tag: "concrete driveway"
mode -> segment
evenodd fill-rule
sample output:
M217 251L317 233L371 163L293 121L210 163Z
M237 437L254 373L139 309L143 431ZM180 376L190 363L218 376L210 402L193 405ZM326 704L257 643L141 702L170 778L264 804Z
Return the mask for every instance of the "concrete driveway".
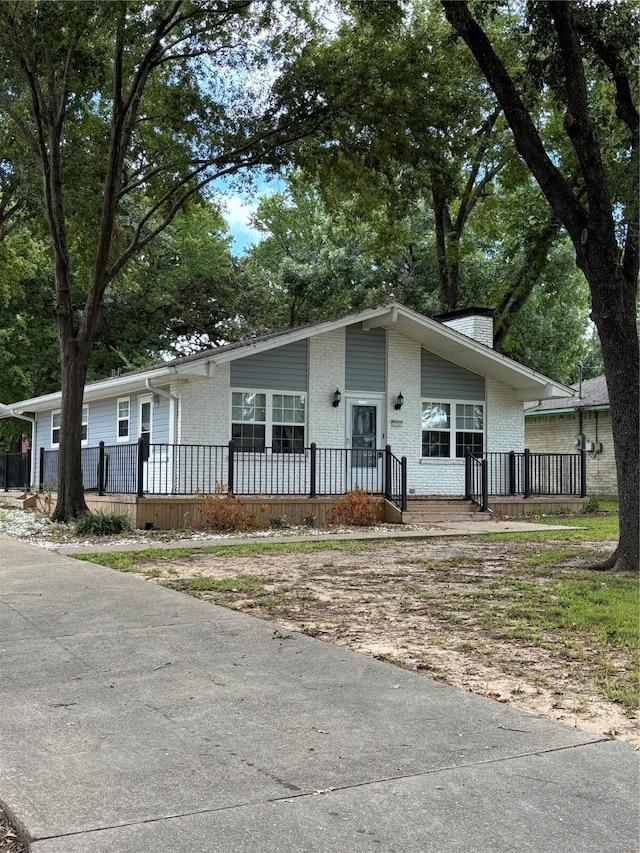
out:
M127 575L0 537L0 797L31 835L33 853L137 853L164 850L204 853L370 853L452 852L622 853L640 848L639 755L629 744L592 736L300 634L282 635L272 624L214 606Z

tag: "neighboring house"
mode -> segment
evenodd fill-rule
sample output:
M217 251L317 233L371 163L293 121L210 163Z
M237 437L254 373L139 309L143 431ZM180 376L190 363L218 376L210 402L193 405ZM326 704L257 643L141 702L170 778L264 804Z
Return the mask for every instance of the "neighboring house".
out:
M549 453L567 453L583 447L587 454L586 467L588 493L594 496L617 499L617 483L608 392L605 375L572 386L574 394L570 397L541 400L525 404L525 444L531 451Z
M565 398L572 390L492 350L493 313L486 309L465 309L432 320L394 301L336 318L221 347L86 385L82 421L82 445L86 448L84 469L96 466L90 451L102 441L109 447L111 491L127 491L125 470L135 477L133 455L141 435L150 446L144 472L145 491L160 493L190 493L224 491L227 479L224 455L232 439L236 453L234 491L239 494L305 494L308 485L296 483L313 442L341 477L339 484L320 484L319 492L333 494L361 485L370 491L379 491L383 450L388 444L396 458L406 457L406 477L409 493L427 495L465 495L465 451L476 455L521 453L525 446L523 404L525 400ZM6 405L2 412L34 419L35 483L48 481L39 470L41 450L55 451L60 441L60 392Z

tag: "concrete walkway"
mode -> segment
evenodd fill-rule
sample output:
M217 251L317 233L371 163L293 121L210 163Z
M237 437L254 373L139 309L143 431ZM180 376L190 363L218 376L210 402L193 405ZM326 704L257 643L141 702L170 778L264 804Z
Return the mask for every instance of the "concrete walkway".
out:
M141 853L163 851L198 853L480 853L535 853L626 853L639 847L639 754L628 744L592 736L303 635L281 635L272 624L215 606L127 575L0 537L0 796L32 836L32 853Z

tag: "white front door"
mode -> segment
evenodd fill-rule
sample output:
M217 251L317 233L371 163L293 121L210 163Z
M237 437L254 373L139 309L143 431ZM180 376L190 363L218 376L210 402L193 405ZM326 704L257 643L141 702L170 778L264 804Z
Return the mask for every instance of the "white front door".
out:
M348 450L347 459L347 468L348 488L353 489L358 487L368 492L380 492L382 488L383 464L382 441L382 401L374 398L348 398L346 403L347 431L346 441Z

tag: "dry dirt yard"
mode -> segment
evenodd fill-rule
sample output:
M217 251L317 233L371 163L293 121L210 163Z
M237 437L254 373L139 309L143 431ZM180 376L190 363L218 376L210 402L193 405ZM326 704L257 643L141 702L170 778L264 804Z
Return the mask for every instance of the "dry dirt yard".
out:
M535 543L524 541L487 541L462 538L360 545L352 550L334 549L237 555L204 553L181 557L148 557L138 566L144 577L200 597L274 622L274 637L279 639L291 632L301 632L439 679L453 685L593 733L623 739L640 747L638 714L607 698L598 682L605 671L612 680L625 678L634 667L631 651L606 655L579 632L541 628L539 615L553 603L557 580L576 578L587 554L604 556L610 543L558 542ZM563 555L558 563L558 546Z

